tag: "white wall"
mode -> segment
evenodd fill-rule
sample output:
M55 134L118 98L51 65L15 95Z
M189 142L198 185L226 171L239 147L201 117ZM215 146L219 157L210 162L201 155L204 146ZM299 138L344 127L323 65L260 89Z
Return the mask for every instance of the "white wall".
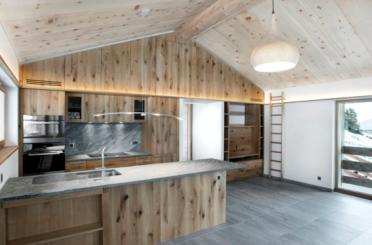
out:
M0 190L2 188L6 181L8 179L12 177L17 177L18 175L18 151L17 151L11 155L7 160L0 165L0 179L2 174L3 179L2 183L0 180Z
M192 129L192 152L193 160L201 159L212 158L223 160L223 155L224 151L223 147L224 127L224 102L208 102L206 103L197 103L193 104Z
M285 106L283 122L283 177L287 179L327 188L332 190L334 186L334 181L335 151L334 147L335 131L335 100L328 100L326 101L315 101L309 102L287 103ZM265 120L265 173L268 174L269 156L269 120ZM266 105L265 112L265 118L268 118L270 108ZM322 180L317 180L319 175Z

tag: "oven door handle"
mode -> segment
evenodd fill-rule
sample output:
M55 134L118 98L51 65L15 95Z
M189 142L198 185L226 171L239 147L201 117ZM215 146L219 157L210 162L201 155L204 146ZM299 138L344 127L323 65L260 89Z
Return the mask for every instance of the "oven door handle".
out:
M52 151L54 152L40 153L32 153L26 154L29 156L42 156L55 155L59 155L65 153L62 151Z

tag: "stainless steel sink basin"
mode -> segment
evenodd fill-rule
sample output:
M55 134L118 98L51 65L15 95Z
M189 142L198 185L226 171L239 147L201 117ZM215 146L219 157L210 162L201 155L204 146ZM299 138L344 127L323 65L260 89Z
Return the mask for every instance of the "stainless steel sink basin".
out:
M42 184L59 182L64 181L71 181L75 180L92 179L106 177L122 175L119 172L113 169L108 169L106 170L99 170L82 172L70 173L53 174L41 176L34 177L32 183L33 184Z
M123 152L118 152L116 153L105 153L104 156L107 157L115 157L126 156L130 154ZM100 158L101 156L101 154L99 153L91 153L93 154L88 154L89 157L96 158Z

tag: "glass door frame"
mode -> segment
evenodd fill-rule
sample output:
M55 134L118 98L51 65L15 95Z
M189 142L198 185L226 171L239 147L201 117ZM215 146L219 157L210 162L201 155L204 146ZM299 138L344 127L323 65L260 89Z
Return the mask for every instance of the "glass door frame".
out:
M355 98L336 100L335 111L335 144L335 191L338 192L355 196L372 200L372 195L365 193L345 189L340 186L342 173L341 175L342 167L341 169L342 159L342 151L343 141L344 131L343 133L344 128L343 124L344 120L344 109L345 104L350 103L355 103L372 102L372 97L367 97L365 98Z

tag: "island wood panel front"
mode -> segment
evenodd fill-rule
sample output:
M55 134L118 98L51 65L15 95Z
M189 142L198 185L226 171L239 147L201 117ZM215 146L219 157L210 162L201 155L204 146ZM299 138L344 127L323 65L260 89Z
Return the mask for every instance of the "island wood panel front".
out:
M17 244L33 244L40 243L53 245L66 244L85 244L124 245L128 244L143 245L153 245L223 223L226 219L226 172L207 173L123 186L88 192L81 192L45 197L37 197L32 199L9 201L1 204L0 213L0 233L5 235L0 236L0 245Z
M170 34L160 36L131 41L126 43L114 45L64 56L65 65L51 70L64 69L65 90L70 91L104 93L146 95L180 97L258 103L263 103L264 97L263 91L248 80L204 49L193 42L181 43L177 42L175 35ZM28 79L35 79L35 75L44 72L43 66L37 62L23 65L23 81L22 86L29 86L24 82ZM39 61L45 63L49 61ZM39 75L36 78L43 77Z
M197 175L165 180L158 182L152 182L109 189L104 192L103 203L103 223L105 228L104 233L104 244L109 244L113 245L120 244L153 245L195 232L199 230L221 224L225 222L226 196L226 176L225 172L216 172L216 173Z
M93 233L100 233L102 229L102 190L80 193L76 193L50 197L29 199L22 201L19 200L3 203L0 210L4 213L1 223L5 224L5 229L0 244L30 244L42 242L50 242L47 244L69 244L73 240L73 244L79 244L75 241L92 241L92 244L99 244L99 240L93 243L94 237L101 238L102 234L90 234Z

